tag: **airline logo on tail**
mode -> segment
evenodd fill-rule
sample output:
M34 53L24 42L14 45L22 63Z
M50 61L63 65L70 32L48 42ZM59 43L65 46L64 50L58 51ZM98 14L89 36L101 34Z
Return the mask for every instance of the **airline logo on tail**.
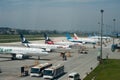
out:
M73 41L73 40L68 32L66 35L67 40L72 41Z
M50 41L50 40L47 34L45 32L44 34L45 40Z
M74 33L74 39L78 40L78 36Z
M45 40L45 44L54 44L54 42L50 39L46 33L44 33Z
M21 42L24 43L29 43L29 41L21 34L20 33Z
M28 43L31 43L22 35L24 34L20 34L21 41L25 46L30 47Z

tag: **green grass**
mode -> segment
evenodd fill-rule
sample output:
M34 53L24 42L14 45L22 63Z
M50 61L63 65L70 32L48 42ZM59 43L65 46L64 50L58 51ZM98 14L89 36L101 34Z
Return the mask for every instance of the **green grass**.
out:
M17 42L21 41L20 36L21 35L14 35L10 34L12 35L0 35L0 43L4 43L13 42ZM24 35L25 37L28 41L37 40L44 40L44 38L43 34L40 34L36 35ZM62 35L56 34L52 34L48 37L60 37Z
M14 42L18 42L22 40L20 38L19 35L0 35L0 43ZM27 40L31 41L32 40L43 40L44 39L43 35L41 38L41 35L23 35L25 36Z
M13 42L17 42L21 41L20 36L21 35L0 35L0 43L4 43ZM37 40L44 40L44 38L43 34L40 34L36 35L24 35L25 37L28 41ZM49 36L52 37L57 37L62 35L57 35L53 34Z
M103 63L99 65L97 66L99 67L95 67L97 68L93 70L84 80L92 80L93 76L94 78L94 80L120 80L120 60L110 59L108 60L103 60Z

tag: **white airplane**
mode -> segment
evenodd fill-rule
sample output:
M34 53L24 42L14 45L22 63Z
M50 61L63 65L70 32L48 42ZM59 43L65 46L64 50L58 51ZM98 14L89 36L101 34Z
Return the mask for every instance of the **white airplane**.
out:
M79 38L74 32L74 38L71 38L69 34L66 34L67 40L71 41L72 42L77 42L85 44L89 44L87 43L92 44L96 44L97 42L97 40L88 38Z
M94 39L95 39L98 40L96 39L100 40L101 38L101 36L94 35L96 36L89 36L89 38ZM102 36L102 39L107 40L109 40L109 42L112 38L108 36Z
M0 46L0 54L11 54L12 56L11 60L12 59L13 60L18 59L22 59L27 58L31 56L38 56L39 59L40 57L40 56L44 55L48 55L48 52L44 51L46 50L34 48L18 47L6 46Z
M49 44L62 45L70 45L68 46L78 45L82 46L82 43L79 43L67 41L62 41L64 40L60 41L54 41L50 39L46 33L44 33L45 40L45 44Z
M24 43L24 46L34 48L41 48L47 51L52 51L54 49L61 48L66 49L70 49L69 46L70 45L58 45L50 44L52 45L46 44L37 44L31 43L27 40L25 38L22 34L20 35L22 42L23 45Z

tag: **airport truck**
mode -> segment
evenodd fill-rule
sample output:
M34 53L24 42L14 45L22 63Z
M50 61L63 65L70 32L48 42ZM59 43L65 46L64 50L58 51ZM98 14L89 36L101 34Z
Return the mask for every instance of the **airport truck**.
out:
M39 64L35 66L31 67L30 71L30 75L31 77L34 76L36 77L43 76L43 70L47 68L52 66L52 64L50 63L45 63L43 64Z
M60 65L60 64L56 66L52 66L48 68L44 69L43 74L43 78L46 79L54 79L62 75L63 73L64 75L64 65Z
M77 51L79 52L77 53L86 54L88 53L88 49L84 46L80 47L81 48Z

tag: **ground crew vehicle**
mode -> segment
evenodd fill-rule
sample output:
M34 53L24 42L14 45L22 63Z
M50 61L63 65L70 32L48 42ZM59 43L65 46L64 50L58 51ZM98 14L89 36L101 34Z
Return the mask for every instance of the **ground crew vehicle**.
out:
M63 73L64 75L64 65L59 65L55 66L51 66L51 67L44 70L43 74L43 78L46 79L54 79L62 75Z
M68 80L81 80L80 77L79 73L75 72L73 72L68 75Z
M78 49L78 53L83 54L87 54L88 53L88 49L84 46L81 46L79 50Z
M53 65L50 63L45 63L43 64L39 64L35 66L32 67L30 71L30 76L34 76L38 77L43 75L43 70Z

